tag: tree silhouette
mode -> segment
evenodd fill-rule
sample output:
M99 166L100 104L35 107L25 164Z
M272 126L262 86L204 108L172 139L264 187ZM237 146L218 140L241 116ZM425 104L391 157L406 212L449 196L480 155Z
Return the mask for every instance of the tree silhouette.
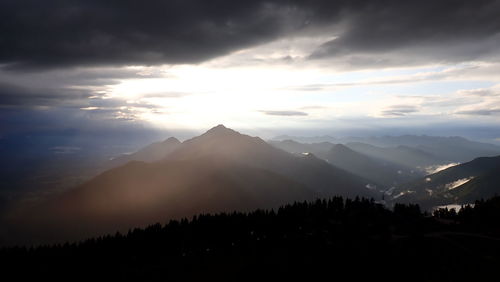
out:
M33 247L13 247L0 249L0 262L3 278L13 276L17 279L56 279L75 280L106 279L130 281L145 281L172 280L193 281L212 280L251 281L266 279L293 280L300 279L314 280L323 277L338 280L374 279L383 275L385 280L428 281L478 281L494 273L500 258L500 219L500 197L478 201L473 205L465 205L458 211L443 209L436 210L432 217L422 213L418 205L397 204L390 210L371 199L334 197L310 202L298 202L286 205L274 210L258 210L248 213L237 212L213 214L200 214L190 219L172 220L165 224L154 224L145 228L134 228L124 234L118 233L77 242Z

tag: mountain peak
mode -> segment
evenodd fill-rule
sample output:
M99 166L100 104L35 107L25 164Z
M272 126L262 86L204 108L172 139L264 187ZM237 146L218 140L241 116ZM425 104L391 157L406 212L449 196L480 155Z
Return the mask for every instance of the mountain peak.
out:
M229 129L222 124L220 124L208 130L209 131L217 131L225 130Z
M222 124L220 124L210 129L204 134L202 135L227 135L240 134L236 131L226 127Z
M171 143L173 144L178 143L182 143L176 138L174 137L170 137L168 138L162 142L165 143Z
M352 150L346 146L342 144L338 144L334 145L331 149L331 151L336 152L351 152Z

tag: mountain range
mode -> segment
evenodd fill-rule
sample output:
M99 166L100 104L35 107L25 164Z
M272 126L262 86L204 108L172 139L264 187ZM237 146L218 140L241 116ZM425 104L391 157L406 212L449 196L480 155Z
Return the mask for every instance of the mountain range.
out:
M441 136L415 135L389 136L353 137L336 137L328 136L306 137L282 135L274 138L272 141L276 141L293 140L297 142L308 144L323 143L344 144L355 143L361 143L384 148L392 148L401 146L408 148L413 148L431 155L441 160L452 162L466 162L480 156L495 156L500 154L500 146L482 142L472 141L459 136L451 136L447 137Z
M481 157L465 163L453 166L438 172L427 175L417 180L403 184L391 192L397 202L414 202L419 203L425 207L450 204L452 203L463 204L471 203L482 198L487 199L500 193L500 178L498 177L500 170L500 156L495 157Z
M500 165L497 157L500 153L500 146L471 141L460 137L408 136L391 137L391 136L367 138L335 139L322 138L312 139L305 139L311 141L324 141L320 143L300 143L294 140L272 140L270 144L293 153L303 150L310 150L333 165L370 180L380 185L377 190L384 193L382 201L392 205L397 202L418 203L426 209L430 209L438 205L472 203L477 199L491 197L500 191L500 183L495 173ZM324 142L326 140L346 141L345 145Z
M104 171L84 183L41 200L21 203L5 213L0 223L6 227L0 236L26 242L45 242L88 237L174 219L192 216L199 213L216 212L247 211L263 208L274 208L287 203L336 196L372 198L389 205L399 202L419 203L426 209L434 206L455 203L469 203L481 197L490 197L498 192L500 157L482 157L457 165L449 161L462 158L450 158L429 149L445 146L438 141L432 146L426 143L391 144L385 147L359 142L336 144L327 142L313 143L300 143L294 140L272 141L267 142L258 137L253 137L239 133L222 125L218 125L203 134L182 142L172 137L145 147L134 153L121 155L106 162ZM463 156L496 149L494 145L482 147L476 143L463 140L452 146L459 146ZM440 166L449 168L429 174L429 167L434 169Z
M58 230L57 235L66 238L75 238L127 229L169 219L187 217L203 212L242 211L260 208L274 208L289 202L309 200L337 195L375 197L375 193L367 187L371 182L344 170L333 166L311 154L303 155L294 155L274 147L257 137L250 137L220 125L199 136L185 141L180 144L172 140L154 145L127 156L130 159L137 157L154 157L153 162L133 161L106 171L83 184L41 203L15 210L8 217L12 232L19 234L16 238L22 238L23 234L37 234L37 240L47 241L61 239L53 237L53 230ZM166 153L160 157L154 151Z
M328 152L319 155L331 164L335 166L346 170L352 173L373 181L382 185L381 187L390 187L416 178L422 175L418 171L404 165L395 163L390 161L372 157L355 151L343 144L335 144Z

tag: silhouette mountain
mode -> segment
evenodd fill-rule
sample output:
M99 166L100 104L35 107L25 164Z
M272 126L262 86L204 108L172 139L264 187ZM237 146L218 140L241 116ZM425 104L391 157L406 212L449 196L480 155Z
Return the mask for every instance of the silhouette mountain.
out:
M259 208L272 208L290 202L314 199L318 195L301 184L273 172L211 157L192 160L171 160L162 162L148 163L134 161L122 166L105 172L84 184L56 198L52 199L33 209L19 211L12 216L18 219L12 229L19 233L18 238L27 241L31 239L43 242L81 238L94 235L114 232L118 230L123 232L135 226L142 226L156 222L164 222L169 219L176 219L193 216L197 213L243 211ZM32 238L32 234L36 234L36 238ZM55 237L54 230L58 231Z
M157 142L143 148L138 151L131 154L123 155L119 156L109 161L107 165L109 167L115 167L128 163L126 162L135 161L152 162L161 160L166 156L177 149L181 144L179 140L174 137L170 137L162 142Z
M376 183L381 184L388 188L399 183L403 183L423 175L407 167L386 161L373 158L357 152L342 144L336 144L331 150L320 156L333 165L372 181Z
M313 190L325 196L333 195L356 196L374 196L365 187L369 182L344 170L331 166L325 161L315 157L311 154L305 155L294 155L274 147L258 137L250 137L220 125L199 136L186 141L175 151L165 158L169 160L177 160L196 159L201 157L212 156L271 171L288 177L309 187Z
M370 139L370 144L377 146L403 146L415 148L428 153L442 160L457 162L466 162L478 157L487 156L495 156L500 154L500 146L468 140L462 137L456 136L445 137L441 136L429 136L423 135L419 136L415 135L403 135L401 136L386 136Z
M168 220L172 218L189 217L197 213L228 211L242 211L260 208L272 208L288 202L308 200L315 198L335 195L354 196L372 196L373 192L365 188L367 182L343 170L334 167L311 154L298 156L273 147L260 138L247 136L220 125L199 136L186 141L160 161L149 163L134 161L107 171L78 187L35 207L18 210L11 214L12 229L19 234L16 238L27 241L36 235L39 241L45 241L84 237L119 230L125 231L129 228ZM52 238L57 230L58 238Z
M400 146L413 148L429 154L442 161L453 162L466 162L478 157L487 156L495 156L500 154L500 146L496 145L469 140L463 137L453 136L448 137L440 136L414 135L390 136L364 137L344 137L336 138L329 136L307 137L287 136L285 135L276 137L272 140L292 140L304 143L328 142L345 144L354 143L362 143L378 147L396 147Z
M416 148L401 145L396 147L379 147L363 143L354 142L356 143L347 143L346 146L355 151L374 158L416 169L438 164L442 164L447 162L432 154Z

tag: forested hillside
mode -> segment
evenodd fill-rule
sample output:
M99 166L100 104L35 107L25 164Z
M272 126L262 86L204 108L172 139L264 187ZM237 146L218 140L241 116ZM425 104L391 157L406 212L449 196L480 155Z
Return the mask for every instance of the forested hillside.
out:
M307 280L325 277L331 279L357 279L379 277L389 281L475 281L496 273L500 260L500 198L476 202L475 207L465 207L459 215L454 211L443 210L436 212L434 217L422 213L417 205L396 205L392 211L371 200L357 198L353 200L336 197L328 200L294 203L275 210L259 210L249 213L227 213L196 216L190 220L172 221L165 225L156 224L144 229L134 229L126 233L90 239L76 243L29 248L23 247L1 249L0 254L0 263L3 269L2 274L19 278L89 280L94 278L133 281L158 281L162 280L187 281L225 280L230 281L252 281L264 279L302 279Z

